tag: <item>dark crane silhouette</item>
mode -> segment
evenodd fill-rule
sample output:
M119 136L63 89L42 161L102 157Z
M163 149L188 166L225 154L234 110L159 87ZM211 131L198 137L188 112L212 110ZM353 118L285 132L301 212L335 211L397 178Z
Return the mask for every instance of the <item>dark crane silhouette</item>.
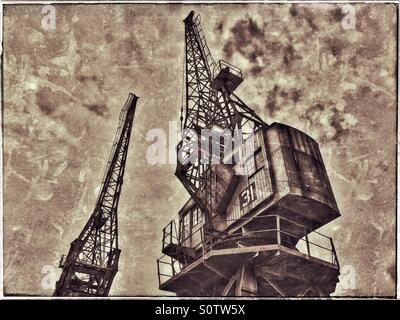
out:
M129 144L138 96L130 93L127 101L120 114L119 123L99 195L93 212L78 238L72 242L67 256L61 258L60 265L62 273L54 291L54 296L107 296L118 268L118 263L121 250L118 246L118 218L117 214Z

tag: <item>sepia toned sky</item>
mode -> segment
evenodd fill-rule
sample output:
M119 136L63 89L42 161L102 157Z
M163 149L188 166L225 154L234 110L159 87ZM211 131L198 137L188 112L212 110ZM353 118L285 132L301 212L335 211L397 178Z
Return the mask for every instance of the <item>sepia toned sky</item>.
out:
M147 130L158 128L168 131L169 121L178 121L182 92L183 43L183 20L192 8L201 14L203 29L214 57L226 60L241 68L246 78L236 93L268 123L278 121L302 130L318 141L342 216L321 229L334 239L342 270L355 271L355 289L338 284L335 296L392 296L395 289L395 210L396 50L396 6L389 4L356 4L356 29L343 29L341 7L331 4L175 5L56 5L56 29L47 31L41 27L41 5L6 5L4 11L4 84L3 111L4 133L4 289L6 294L53 295L47 281L49 276L55 281L59 276L58 259L68 252L70 242L77 237L93 209L118 122L119 113L130 91L139 96L119 209L120 266L110 294L144 296L170 294L158 290L156 259L160 257L162 229L176 214L189 197L174 175L175 165L149 165L146 161Z

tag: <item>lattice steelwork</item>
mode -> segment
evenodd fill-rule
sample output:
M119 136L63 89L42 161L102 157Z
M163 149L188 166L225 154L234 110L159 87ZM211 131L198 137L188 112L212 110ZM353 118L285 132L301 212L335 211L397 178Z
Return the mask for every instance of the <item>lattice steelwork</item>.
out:
M118 245L118 224L117 213L124 173L136 104L138 97L130 93L128 99L120 114L119 124L108 163L94 211L77 239L72 242L70 250L66 258L62 257L60 264L62 274L56 285L54 296L107 296L110 290L113 279L118 269L118 263L120 252Z
M209 174L210 158L217 156L211 152L209 148L201 150L196 154L192 154L201 139L201 130L216 128L229 131L232 137L237 129L250 133L260 126L268 126L264 121L255 114L252 110L232 92L243 81L240 70L222 61L215 62L206 43L204 34L200 25L200 16L196 16L192 10L185 20L185 60L186 104L184 124L183 129L184 137L178 146L178 156L181 160L177 166L176 174L189 193L205 214L205 219L208 225L211 217L212 187L209 181ZM199 189L207 192L207 196L199 197Z

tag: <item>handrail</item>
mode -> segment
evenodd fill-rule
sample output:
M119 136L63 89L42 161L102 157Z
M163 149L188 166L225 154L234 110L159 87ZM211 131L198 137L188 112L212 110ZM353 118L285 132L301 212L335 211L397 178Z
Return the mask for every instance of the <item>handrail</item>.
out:
M309 257L314 257L333 264L340 268L339 262L334 244L332 238L325 235L319 232L315 231L308 233L306 227L294 221L279 215L275 214L271 215L254 217L253 219L262 218L267 218L276 219L275 226L259 230L249 231L243 234L234 234L222 233L214 236L204 237L204 226L202 226L194 232L190 234L180 241L178 240L178 245L184 245L185 241L193 241L194 236L199 233L200 235L200 240L192 249L197 248L202 249L199 256L203 261L207 253L213 250L220 250L215 248L216 244L227 241L231 239L240 238L244 239L248 238L265 236L271 239L273 243L285 246L279 239L283 234L290 239L295 240L297 250L305 254ZM185 268L190 260L183 250L179 254L179 260L165 255L157 260L158 268L160 271L160 265L169 265L169 275L165 274L159 271L159 276L160 286L163 282L160 276L170 278ZM304 236L300 237L288 232L286 223L303 228L306 232ZM322 245L317 239L329 240L329 245ZM297 248L300 243L305 243L306 249ZM171 239L177 240L178 239L169 233L166 235ZM311 236L318 236L318 238L312 241L308 238ZM317 248L318 252L313 254L310 248ZM329 259L325 259L327 251L331 253ZM174 223L171 221L164 229L164 231ZM238 218L233 220L244 220L249 218ZM179 270L175 270L177 265L179 265ZM168 260L168 262L160 259Z
M175 244L179 244L179 239L177 236L177 232L176 227L175 220L171 220L169 224L165 227L163 229L162 250L163 249L167 246L166 245L174 243Z
M218 223L236 221L240 221L240 220L244 221L249 220L249 217L242 217L238 218L231 219L217 220L213 220L214 223ZM281 220L287 221L297 226L305 229L306 231L307 229L307 228L299 223L296 222L284 217L280 216L279 216ZM253 217L251 218L252 220L257 219L275 218L279 215L273 214L269 214L271 215L259 216ZM329 239L329 237L319 232L314 230L312 232L328 239ZM186 240L187 240L187 238L183 239Z
M221 69L224 67L228 67L232 70L241 78L243 77L241 69L228 62L224 60L219 60L219 64Z
M231 71L233 71L232 73L241 78L243 78L242 72L241 69L228 62L224 60L220 59L217 64L215 64L213 71L213 77L216 77L219 72L225 68L227 68Z
M282 230L282 220L298 226L303 227L306 231L307 228L296 222L278 215L269 215L266 217L277 219L275 227L258 230L250 231L243 234L229 234L225 233L205 238L204 235L204 228L203 226L187 237L178 243L183 244L188 240L192 241L193 236L200 232L200 241L195 247L201 246L200 258L204 260L207 253L213 250L219 250L214 248L216 244L236 238L246 239L246 238L266 236L272 239L276 236L276 240L272 240L277 244L282 245L280 240L278 240L282 234L297 241L296 248L301 243L305 243L306 247L306 252L302 252L301 248L297 248L300 252L305 254L309 257L317 257L322 260L333 264L340 268L339 262L334 244L332 238L315 231L306 234L302 237L299 237L287 231L285 226ZM180 262L168 256L169 262L162 261L158 259L158 264L165 264L170 265L171 270L169 277L171 277L185 268L188 264L188 257L183 256ZM328 239L330 246L325 246L315 241L309 241L309 235L317 235L321 238ZM322 259L321 254L326 256L326 252L330 252L331 259ZM311 248L317 248L319 253L320 254L312 254ZM178 262L180 271L177 272L174 266ZM161 258L166 259L166 255Z
M279 217L280 220L286 221L303 229L306 230L308 229L304 226L296 222L282 216L273 214L274 215L260 216L255 217L252 219L263 218L275 218ZM194 235L201 231L204 227L201 227L193 233L191 233L179 242L181 244L186 241L193 237L193 235ZM248 234L256 233L272 231L277 231L277 229L263 229L261 230L248 232L244 235L250 235ZM224 233L221 235L214 236L214 238L222 238L220 237L228 238L232 236L238 236L234 234L226 234ZM317 231L312 231L312 232L308 234L315 234L325 238L329 240L331 238ZM283 233L296 238L300 240L302 238L299 238L294 235L282 230L279 231ZM231 221L242 220L246 220L249 218L238 218L236 219L229 219L230 222ZM169 226L175 220L173 220L167 225ZM178 240L178 238L174 236L171 237ZM203 239L199 244L203 243L204 241ZM224 221L228 221L228 220L224 220ZM312 242L309 243L313 244Z

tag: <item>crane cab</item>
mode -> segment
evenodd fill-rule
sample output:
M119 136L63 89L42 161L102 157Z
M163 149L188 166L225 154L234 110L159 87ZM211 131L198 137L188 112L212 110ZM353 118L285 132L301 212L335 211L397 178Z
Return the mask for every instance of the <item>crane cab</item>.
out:
M254 146L250 155L248 151L243 150L239 152L245 155L241 162L231 166L223 164L210 165L207 172L211 199L212 224L214 229L217 233L247 237L251 234L254 241L259 241L259 234L270 242L277 241L277 236L266 237L266 230L275 230L277 226L276 216L282 217L281 226L290 236L282 236L288 246L293 247L297 244L299 239L336 218L340 215L318 145L310 136L292 127L279 123L274 123L267 128L260 128L254 133L253 140ZM176 237L182 246L195 252L205 239L201 229L204 219L203 214L192 198L184 205L179 214L179 226ZM205 190L196 195L201 199L206 197ZM244 142L239 148L248 149L248 145ZM244 172L240 175L235 175L239 170L239 165Z
M255 255L260 255L260 260L257 264L258 277L266 277L271 267L279 271L282 266L289 265L295 268L289 273L295 275L300 272L302 279L295 276L298 288L290 294L297 295L303 290L307 290L310 282L315 281L326 290L325 296L333 291L339 272L339 264L332 239L314 231L340 215L317 143L302 131L277 122L266 128L260 128L253 134L254 146L251 153L242 152L246 157L240 162L228 167L223 164L209 166L210 174L210 186L214 193L213 199L221 200L214 202L211 219L213 234L205 233L203 213L192 198L180 209L178 228L173 220L164 230L162 251L165 255L158 260L160 289L175 292L179 295L192 295L197 289L196 282L214 283L217 289L219 283L224 283L216 292L223 292L223 287L227 286L226 279L235 275L236 268ZM294 289L282 280L280 284L286 293ZM232 176L232 172L237 172L237 166L244 166L244 174ZM260 285L258 293L273 294ZM224 177L224 183L218 185L219 177ZM238 148L246 148L245 140ZM321 277L316 276L322 269ZM281 269L282 274L288 273Z
M303 132L292 127L278 123L274 123L266 129L259 129L255 134L255 143L254 154L244 161L248 174L240 177L240 181L226 210L224 218L227 222L227 229L232 230L249 223L254 216L265 216L269 214L277 214L294 222L304 226L304 231L294 230L289 230L299 236L303 236L308 232L313 231L336 218L340 215L318 145L312 138ZM256 229L256 225L263 224L261 218L250 223Z

